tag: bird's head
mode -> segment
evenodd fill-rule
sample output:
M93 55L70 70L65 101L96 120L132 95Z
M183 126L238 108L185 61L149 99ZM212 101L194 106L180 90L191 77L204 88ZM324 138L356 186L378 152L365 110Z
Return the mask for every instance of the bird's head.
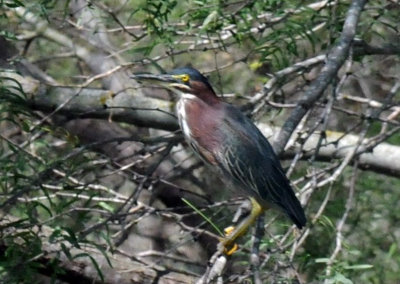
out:
M193 68L188 67L184 67L175 69L168 73L156 75L152 74L141 74L133 75L130 77L138 81L147 81L150 83L168 88L179 95L183 96L186 94L194 95L205 101L217 99L217 97L208 80L208 79L197 70Z

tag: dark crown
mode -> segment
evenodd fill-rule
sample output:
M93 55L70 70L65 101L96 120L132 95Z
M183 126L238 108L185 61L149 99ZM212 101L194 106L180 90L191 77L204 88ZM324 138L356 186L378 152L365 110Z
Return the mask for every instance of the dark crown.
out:
M193 68L189 67L181 67L183 68L178 68L171 71L169 74L174 75L181 75L185 74L189 75L191 81L198 81L206 84L211 90L212 88L207 78L203 75L197 70Z

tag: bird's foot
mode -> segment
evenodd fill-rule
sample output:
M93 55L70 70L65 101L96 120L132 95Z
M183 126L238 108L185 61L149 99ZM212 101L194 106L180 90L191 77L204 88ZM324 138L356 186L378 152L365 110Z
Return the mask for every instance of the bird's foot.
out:
M220 239L220 243L218 246L218 251L227 255L231 255L238 250L238 246L235 242L239 237L245 234L249 226L254 223L256 219L263 211L263 209L259 203L253 198L250 199L252 206L252 208L249 216L248 216L237 225L237 227L230 226L224 230L225 236Z
M238 248L238 245L235 243L233 243L235 239L236 238L232 238L232 233L235 229L235 227L234 226L230 226L224 229L225 237L220 239L220 244L219 242L218 249L219 251L224 253L229 256L236 252Z
M230 226L224 229L224 231L225 237L229 237L229 236L235 229L235 227L234 226Z

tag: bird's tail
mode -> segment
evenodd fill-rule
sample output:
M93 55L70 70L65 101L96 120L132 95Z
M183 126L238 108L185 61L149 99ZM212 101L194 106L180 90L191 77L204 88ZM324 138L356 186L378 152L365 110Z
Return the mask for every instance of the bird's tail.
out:
M300 229L305 226L307 220L306 219L304 211L299 201L296 197L294 193L292 192L286 201L287 202L285 208L286 213L291 220L293 221L296 226Z

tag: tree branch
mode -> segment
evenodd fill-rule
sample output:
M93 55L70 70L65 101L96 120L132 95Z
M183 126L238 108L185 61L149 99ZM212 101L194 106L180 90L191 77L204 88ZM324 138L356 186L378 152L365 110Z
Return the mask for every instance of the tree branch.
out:
M305 94L284 124L277 138L274 142L274 148L277 154L281 154L295 129L301 120L307 112L313 105L323 94L327 87L347 58L349 53L350 47L356 32L356 29L359 18L365 4L366 4L366 0L353 0L348 12L343 28L342 34L337 45L334 47L328 55L326 64L321 71L320 75L313 82L308 89Z
M28 232L40 235L42 248L42 254L37 257L34 261L40 264L41 268L39 272L47 276L51 277L58 272L57 279L69 283L128 283L154 283L155 280L158 283L194 283L196 278L191 275L169 271L160 266L151 266L126 256L116 251L112 254L104 251L103 253L97 248L85 244L81 244L79 249L67 241L50 243L49 240L54 232L53 228L43 225L28 229L22 229L22 221L10 215L2 217L0 222L0 226L3 232L7 232L7 238L13 237L13 243L5 243L3 234L0 244L0 257L4 254L9 246L19 242L24 242L19 235ZM96 262L104 278L103 282L93 264L93 260ZM69 257L62 252L66 249L69 251ZM16 228L15 223L17 222L20 228ZM61 274L59 268L66 272ZM68 258L73 256L73 261ZM64 245L64 249L60 246Z
M24 92L29 94L30 99L27 101L27 105L34 110L50 111L73 96L76 96L59 112L72 118L96 118L107 119L111 117L114 121L130 123L141 126L173 131L178 129L178 124L173 112L172 102L151 98L134 97L124 94L120 94L120 100L116 104L110 96L110 92L105 90L85 88L77 92L78 88L58 87L47 86L27 77L23 77L11 72L0 73L2 77L13 78L16 82L9 80L2 82L10 86L15 85L17 81L24 88ZM400 176L400 170L400 156L400 147L386 143L381 143L359 155L359 168L365 169L393 176ZM319 150L316 160L327 161L344 158L358 139L357 135L346 134L338 132L326 131L326 141ZM318 143L320 135L316 132L305 141L303 159L310 156ZM300 138L301 133L294 133L290 147L283 156L283 158L293 157L300 146L294 142ZM258 126L266 137L271 137L275 133L283 130L260 122ZM103 97L108 98L105 104L113 104L111 108L105 108L101 102ZM399 127L395 127L391 134L395 133ZM364 140L363 145L369 142Z
M153 98L137 96L132 96L124 92L117 95L110 91L106 90L90 88L64 87L50 86L28 77L23 77L11 71L0 72L2 79L2 85L8 87L22 87L22 91L27 95L26 103L29 108L46 112L51 112L59 108L58 112L71 118L96 118L107 119L120 122L125 122L140 126L174 131L178 129L178 124L173 109L174 103L167 101ZM59 109L60 104L64 106Z

